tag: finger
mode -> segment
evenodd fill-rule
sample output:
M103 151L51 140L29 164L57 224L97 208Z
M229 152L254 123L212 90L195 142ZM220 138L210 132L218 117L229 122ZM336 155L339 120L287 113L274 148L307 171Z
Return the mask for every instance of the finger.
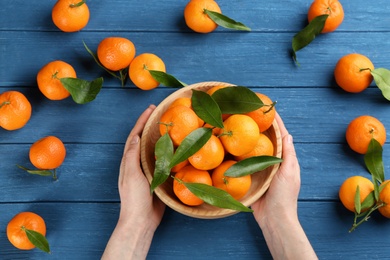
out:
M289 134L288 131L285 126L283 121L278 113L276 111L275 115L275 119L277 122L281 133L281 137L283 138Z
M155 110L156 106L152 105L150 105L140 116L137 121L130 133L128 137L125 145L124 152L125 152L128 150L129 146L129 144L133 138L133 137L137 135L140 136L144 128L147 121L154 110Z

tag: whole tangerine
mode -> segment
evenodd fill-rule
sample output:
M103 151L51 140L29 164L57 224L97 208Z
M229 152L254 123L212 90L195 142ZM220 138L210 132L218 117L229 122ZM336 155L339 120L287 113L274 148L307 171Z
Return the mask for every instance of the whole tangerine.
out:
M135 56L136 50L133 42L125 38L121 37L107 37L100 42L97 49L97 55L99 60L104 67L112 71L118 71L128 67Z
M30 147L29 156L31 163L37 168L41 170L51 170L59 167L63 162L66 156L66 149L62 141L58 137L52 136L47 136L37 141Z
M311 22L314 18L318 16L327 14L328 16L325 22L324 28L322 29L321 33L327 33L335 31L339 27L343 21L344 17L344 12L343 8L341 4L338 0L314 0L311 5L308 11L308 21Z
M16 130L21 128L25 126L31 117L32 109L31 105L29 101L25 96L25 95L20 92L16 91L7 91L0 94L0 127L1 127L7 130Z
M25 229L36 231L44 236L46 235L46 226L45 222L42 217L35 213L31 212L20 212L11 219L8 223L6 233L7 233L7 237L11 244L17 248L23 250L30 250L36 247L30 242L27 236Z
M374 190L374 185L370 179L360 176L351 176L344 181L340 187L339 192L339 196L340 200L344 206L344 207L353 212L355 212L355 196L357 188L359 185L360 197L360 202L362 203L367 196Z
M361 92L366 89L370 85L373 80L373 77L370 71L374 70L374 66L369 58L361 54L356 53L352 53L344 56L340 58L335 67L334 74L336 82L342 89L348 92L353 93L357 93Z
M88 24L90 16L89 8L84 0L58 0L53 7L52 12L52 18L53 22L61 31L68 32L74 32L79 31L82 29Z
M352 150L360 154L364 154L367 153L368 147L370 142L373 137L383 146L386 140L386 131L384 126L379 120L374 117L367 115L362 115L352 120L349 124L346 131L346 139L348 144Z

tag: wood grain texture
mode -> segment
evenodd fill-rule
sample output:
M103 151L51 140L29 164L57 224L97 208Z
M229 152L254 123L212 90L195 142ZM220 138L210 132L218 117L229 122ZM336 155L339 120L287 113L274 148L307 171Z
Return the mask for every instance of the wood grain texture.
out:
M111 1L87 1L91 11L91 20L84 30L76 33L61 33L51 21L51 11L54 1L34 1L12 0L0 7L0 93L10 90L18 90L24 93L33 105L32 118L24 128L11 132L0 129L0 259L99 259L118 218L119 200L117 185L118 171L125 141L139 115L151 104L158 104L177 89L161 87L151 91L141 91L128 81L125 88L96 65L83 46L83 40L94 52L101 39L110 36L125 36L134 42L138 53L153 52L164 60L168 72L188 84L206 81L221 81L249 87L253 90L266 94L278 103L276 107L293 138L301 168L302 185L299 197L299 216L306 232L320 259L389 259L390 223L377 213L352 234L347 233L353 221L353 214L344 209L338 199L338 190L343 180L352 175L369 176L361 156L351 151L345 141L345 129L352 119L365 113L380 119L390 129L389 104L374 85L361 94L349 94L337 87L333 75L334 66L340 57L355 52L368 56L376 67L390 68L390 7L388 0L366 1L342 1L346 17L341 26L333 33L318 36L310 45L297 53L300 68L293 63L290 54L292 36L307 24L307 11L311 0L249 1L218 1L223 13L251 27L251 33L232 31L219 27L214 33L204 35L194 33L187 28L182 13L188 0L146 1L115 0ZM251 214L242 213L218 220L207 220L191 218L168 209L155 236L147 259L271 259L262 234ZM43 65L55 59L63 60L73 65L79 77L88 80L103 76L105 85L95 101L85 105L77 105L70 98L62 101L48 101L37 89L36 74ZM37 250L22 251L15 249L6 239L5 228L9 220L17 213L30 210L42 215L48 224L48 238L52 247L52 255L45 255ZM64 163L58 170L59 180L55 182L50 178L29 175L15 166L19 164L29 167L28 150L32 143L45 135L56 135L64 141L68 153ZM390 169L390 153L386 142L383 155L386 177Z

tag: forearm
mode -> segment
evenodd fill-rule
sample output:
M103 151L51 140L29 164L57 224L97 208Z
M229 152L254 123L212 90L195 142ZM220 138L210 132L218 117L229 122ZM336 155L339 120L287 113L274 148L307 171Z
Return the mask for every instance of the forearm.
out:
M112 234L107 245L103 255L101 259L146 259L154 234L155 231L141 225L132 225L126 224L119 221Z
M297 217L292 217L288 216L290 217L275 219L264 219L260 225L265 239L267 243L269 249L274 259L278 260L281 259L296 259L303 260L307 259L310 260L314 259L318 259Z

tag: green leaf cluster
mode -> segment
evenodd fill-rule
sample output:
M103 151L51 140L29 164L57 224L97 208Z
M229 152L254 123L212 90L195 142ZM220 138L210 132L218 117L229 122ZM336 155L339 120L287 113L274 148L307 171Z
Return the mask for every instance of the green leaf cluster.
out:
M355 206L355 213L354 222L349 232L351 232L357 228L358 226L367 221L372 213L376 210L385 205L379 198L379 194L383 186L379 186L385 181L385 175L383 161L383 149L380 143L374 138L372 138L369 144L367 153L364 156L364 161L368 171L371 175L374 186L374 190L366 197L362 203L360 201L360 187L358 186L356 190L354 202Z
M202 91L193 90L191 98L193 110L204 121L214 127L223 128L222 113L228 113L232 114L245 113L258 109L264 105L255 93L246 87L235 86L220 89L211 96ZM155 165L154 176L151 183L151 192L167 180L170 175L171 169L176 165L186 160L206 144L212 135L212 128L200 127L190 133L174 151L173 143L168 134L165 134L158 139L155 146L155 154L156 160ZM253 211L236 200L225 191L212 186L196 183L188 183L171 176L184 185L193 193L206 203L217 207L246 212ZM260 156L249 158L239 162L232 166L225 174L227 176L237 177L252 174L260 171L270 166L281 162L281 159L273 156Z

